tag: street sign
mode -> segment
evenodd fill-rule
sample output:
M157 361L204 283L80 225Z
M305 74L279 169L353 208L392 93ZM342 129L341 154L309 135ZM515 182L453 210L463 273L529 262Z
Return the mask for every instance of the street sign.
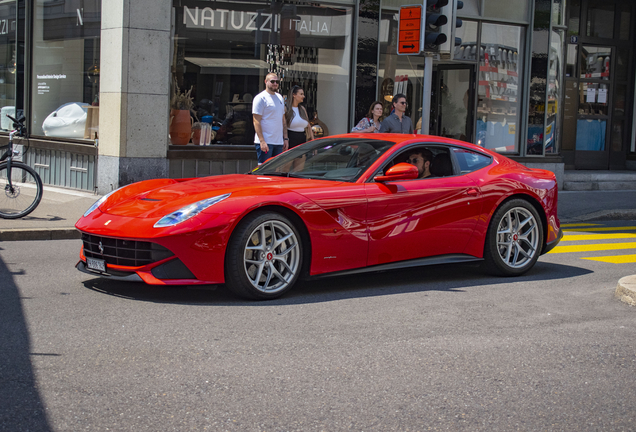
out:
M407 6L401 6L400 10L398 28L398 42L397 53L401 55L418 55L422 50L422 5L411 5Z

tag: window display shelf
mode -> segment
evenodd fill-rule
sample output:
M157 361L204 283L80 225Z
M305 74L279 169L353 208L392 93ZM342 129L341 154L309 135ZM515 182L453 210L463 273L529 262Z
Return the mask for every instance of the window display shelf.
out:
M517 115L517 113L513 111L509 111L493 109L484 108L478 108L477 112L480 115L505 116L514 117L518 116Z
M516 84L498 81L488 80L490 81L479 81L479 85L482 86L493 86L501 88L509 89L515 91L519 90L518 89L518 85Z
M480 72L495 73L506 75L514 77L518 77L518 73L516 71L504 68L500 68L492 66L480 66L479 69Z

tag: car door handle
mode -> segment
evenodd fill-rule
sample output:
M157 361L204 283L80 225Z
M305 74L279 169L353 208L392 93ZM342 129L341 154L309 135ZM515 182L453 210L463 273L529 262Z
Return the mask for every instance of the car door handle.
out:
M479 191L477 189L473 188L469 189L466 192L467 195L472 196L474 197L479 196Z

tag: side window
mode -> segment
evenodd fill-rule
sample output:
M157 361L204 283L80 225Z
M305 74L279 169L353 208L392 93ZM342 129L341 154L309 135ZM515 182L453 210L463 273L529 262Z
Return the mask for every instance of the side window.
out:
M480 169L487 166L492 162L491 158L485 155L465 149L459 148L452 148L453 151L459 165L462 174L469 173Z
M448 147L426 146L418 146L408 148L397 155L382 168L384 175L393 166L399 163L410 163L418 167L420 174L419 179L437 177L454 176L454 171Z

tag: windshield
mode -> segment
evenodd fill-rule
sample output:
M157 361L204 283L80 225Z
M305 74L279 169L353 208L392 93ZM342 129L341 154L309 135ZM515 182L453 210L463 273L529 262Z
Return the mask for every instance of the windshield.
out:
M252 172L254 174L318 179L354 182L383 154L394 144L393 142L370 139L350 138L325 138L306 143L285 152L260 166Z

